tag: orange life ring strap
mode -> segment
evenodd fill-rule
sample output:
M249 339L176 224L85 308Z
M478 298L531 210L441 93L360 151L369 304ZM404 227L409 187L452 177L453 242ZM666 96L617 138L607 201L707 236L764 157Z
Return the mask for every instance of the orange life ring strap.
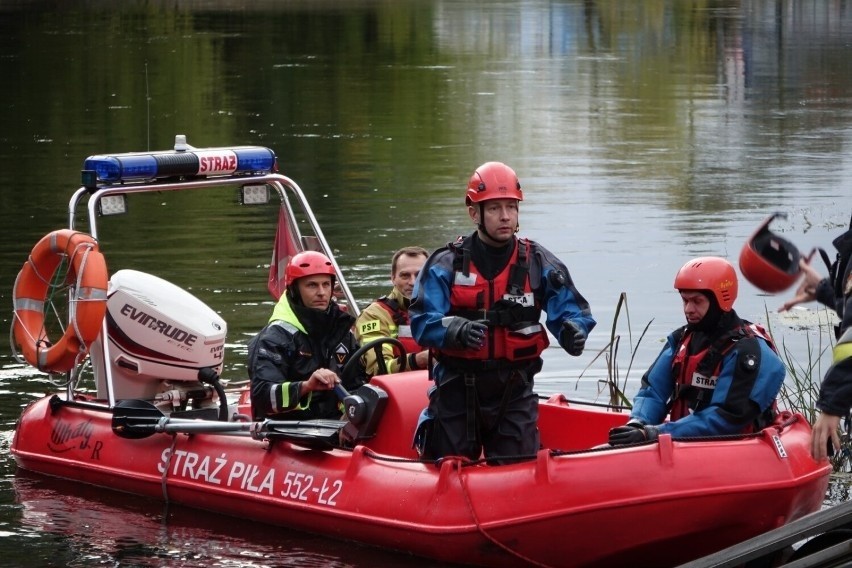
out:
M14 319L13 324L15 340L28 363L45 372L67 372L74 367L100 333L106 310L108 275L105 259L99 250L97 241L90 235L68 229L62 229L50 233L39 240L17 276L13 291ZM50 340L45 329L44 307L54 276L62 261L68 258L67 282L70 286L68 320L63 336L55 343Z

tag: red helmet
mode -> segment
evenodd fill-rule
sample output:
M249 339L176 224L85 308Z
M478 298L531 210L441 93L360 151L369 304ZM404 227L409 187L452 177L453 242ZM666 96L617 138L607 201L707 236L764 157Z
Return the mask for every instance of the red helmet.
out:
M496 199L515 199L519 201L523 201L523 195L517 175L512 168L500 162L487 162L476 169L468 183L466 198L466 205Z
M675 278L674 288L680 290L705 290L713 293L721 309L726 312L731 311L737 296L738 284L736 272L733 266L725 259L718 257L700 257L689 261L680 269Z
M768 229L769 223L778 217L787 218L785 213L775 213L766 219L748 241L744 245L740 253L739 262L740 269L744 277L755 286L765 292L776 293L786 290L797 280L800 274L800 265L801 253L791 242L775 234Z
M321 253L313 251L304 251L293 256L288 263L285 272L285 287L289 288L294 281L302 277L321 274L322 275L330 275L333 280L336 274L334 267L328 257Z

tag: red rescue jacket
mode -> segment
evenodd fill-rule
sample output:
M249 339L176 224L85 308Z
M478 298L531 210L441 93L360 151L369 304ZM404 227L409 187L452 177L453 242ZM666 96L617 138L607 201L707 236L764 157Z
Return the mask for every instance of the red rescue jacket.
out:
M776 350L773 342L767 331L760 325L744 322L745 324L726 333L700 352L689 355L689 344L693 334L687 331L683 335L677 352L672 362L672 368L676 383L670 419L674 421L686 416L692 411L697 411L710 402L716 385L724 355L736 345L736 340L748 337L758 337L767 341L774 351Z
M449 315L480 321L488 326L486 340L480 349L441 349L438 355L463 359L521 361L537 358L549 344L546 330L540 322L541 306L534 296L529 277L530 242L525 239L519 239L516 248L505 268L492 280L485 279L470 259L470 251L462 247L463 240L458 241L451 246L455 253L453 282L451 287Z

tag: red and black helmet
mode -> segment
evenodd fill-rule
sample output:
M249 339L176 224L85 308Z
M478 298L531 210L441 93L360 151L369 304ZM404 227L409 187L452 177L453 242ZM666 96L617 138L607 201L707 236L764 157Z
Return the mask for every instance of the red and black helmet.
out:
M800 274L800 265L801 253L791 242L771 232L767 226L777 217L786 218L786 213L775 213L767 218L743 246L739 259L739 267L744 277L751 283L764 292L777 293L786 290L797 280Z
M519 180L514 170L502 162L488 162L478 167L469 179L466 196L466 206L494 199L515 199L522 202L523 196Z
M731 311L738 292L738 282L735 268L726 260L719 257L698 257L684 264L675 277L674 288L680 290L710 291L714 296L720 308L726 312Z
M289 288L295 280L303 277L315 275L330 275L333 281L336 274L334 267L328 257L320 252L310 251L304 251L293 256L288 263L285 272L285 287Z

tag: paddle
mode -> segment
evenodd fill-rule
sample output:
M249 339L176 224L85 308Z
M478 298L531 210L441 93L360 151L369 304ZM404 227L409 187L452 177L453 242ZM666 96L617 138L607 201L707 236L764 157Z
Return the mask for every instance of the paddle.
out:
M270 439L283 438L311 447L326 447L338 445L340 432L348 423L345 438L350 442L373 437L386 403L387 396L382 389L365 384L354 393L349 393L339 382L333 391L344 404L347 421L317 419L297 421L275 420L265 420L261 422L233 422L174 418L166 416L154 405L144 400L129 399L118 401L113 409L112 429L115 434L126 439L142 439L157 433L218 433L223 434L248 432L256 439ZM395 338L383 337L362 346L353 354L340 373L343 380L354 374L362 356L371 349L375 350L377 358L383 364L381 347L386 342L397 347L405 357L404 345Z
M312 447L330 447L338 444L339 430L345 425L344 421L320 419L296 421L267 420L259 422L227 422L171 418L166 416L152 404L141 400L121 400L113 407L112 428L113 432L120 437L128 439L142 439L157 433L214 433L223 434L247 432L255 439L287 439Z

